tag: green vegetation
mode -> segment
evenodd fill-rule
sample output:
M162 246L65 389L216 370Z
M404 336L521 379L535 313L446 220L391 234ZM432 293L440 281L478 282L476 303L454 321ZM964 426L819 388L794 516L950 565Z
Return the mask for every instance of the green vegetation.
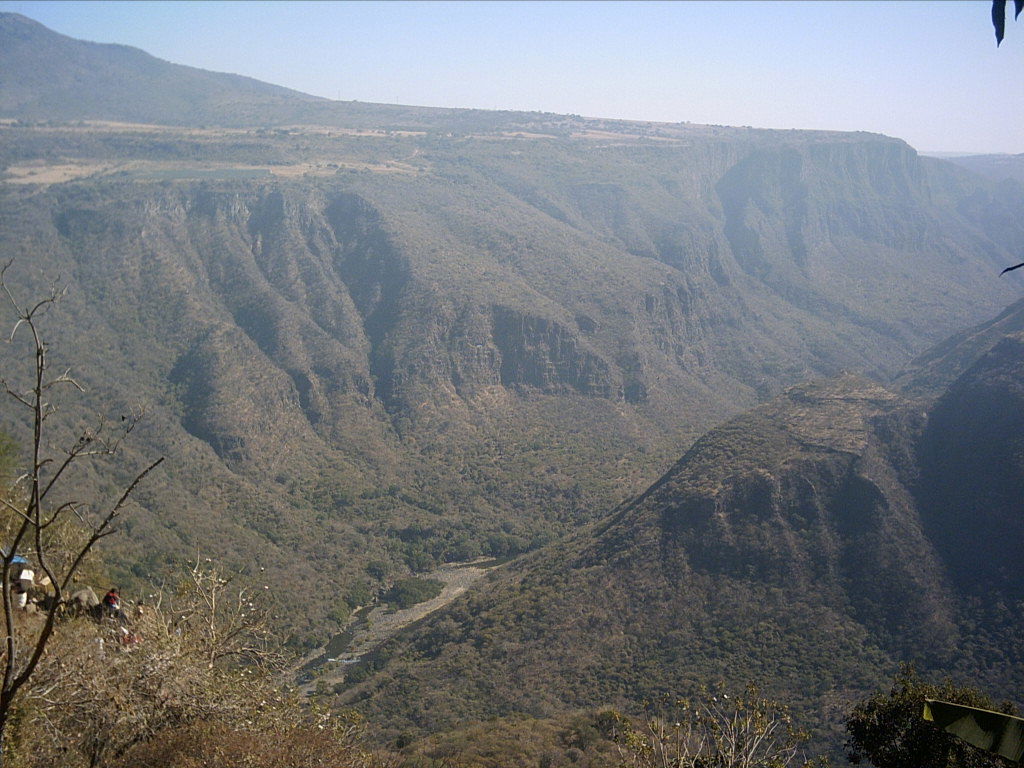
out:
M416 604L432 599L440 594L444 586L443 582L433 579L411 577L397 581L392 588L385 592L382 599L399 609L407 609Z
M60 301L64 292L54 286L40 298L20 298L7 279L11 261L0 266L0 287L7 309L15 318L8 342L24 354L21 365L11 365L0 385L3 395L16 405L29 423L27 463L10 486L0 472L0 532L0 584L5 640L0 656L3 671L0 689L0 766L4 763L12 733L23 716L19 710L32 690L39 688L39 678L45 676L45 662L54 655L55 629L75 580L83 576L83 567L99 541L112 533L132 492L163 459L157 459L139 472L109 500L60 500L70 480L87 465L114 458L122 441L137 427L138 414L123 415L117 432L103 425L83 428L57 445L53 444L62 438L50 423L50 417L61 408L60 390L81 389L68 370L58 374L51 369L50 344L41 323ZM24 620L31 591L37 585L33 576L15 592L23 567L18 561L40 569L39 581L46 589L48 599L33 606L40 615L34 623ZM17 461L10 439L0 435L0 464L4 470Z
M849 758L855 764L866 761L877 768L902 768L911 764L923 768L946 768L953 765L965 768L1007 768L1009 762L974 747L940 730L922 718L924 699L930 698L1013 714L1018 710L1010 703L995 704L987 695L973 687L955 685L948 677L939 684L928 684L921 679L912 665L904 665L894 679L891 690L876 693L856 706L847 719Z
M51 333L59 324L62 290L55 286L40 299L23 299L10 283L9 262L0 267L0 290L16 320L8 343L22 355L4 371L3 395L28 414L30 450L18 457L10 437L0 435L0 514L2 610L6 639L0 652L3 680L0 695L0 764L12 768L40 768L54 765L97 768L143 764L159 753L159 765L196 765L195 759L294 766L323 764L324 758L339 766L373 766L379 761L360 747L352 721L309 709L280 685L281 656L255 590L234 587L215 569L197 564L180 576L177 588L164 587L148 604L100 603L92 589L83 587L79 580L107 572L95 551L129 512L126 502L163 459L150 463L110 500L67 500L66 486L103 460L119 459L124 442L139 426L140 414L132 409L115 427L76 414L77 423L91 424L67 436L51 418L58 412L74 412L60 392L81 390L70 371L53 372ZM36 572L19 586L23 567ZM7 477L10 466L20 467L13 483Z

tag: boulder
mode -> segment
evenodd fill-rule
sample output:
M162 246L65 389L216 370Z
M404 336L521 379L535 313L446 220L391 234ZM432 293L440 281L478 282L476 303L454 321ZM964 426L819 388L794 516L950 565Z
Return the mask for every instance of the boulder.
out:
M66 610L73 615L81 615L85 614L94 615L98 615L100 608L100 601L95 592L89 587L85 587L74 592L66 602Z

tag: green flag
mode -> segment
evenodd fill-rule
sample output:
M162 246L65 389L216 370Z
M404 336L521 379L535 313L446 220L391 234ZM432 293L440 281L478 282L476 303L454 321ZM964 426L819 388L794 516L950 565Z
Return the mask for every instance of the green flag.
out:
M923 718L934 723L939 728L977 747L1017 762L1024 756L1024 719L993 711L937 700L925 699Z

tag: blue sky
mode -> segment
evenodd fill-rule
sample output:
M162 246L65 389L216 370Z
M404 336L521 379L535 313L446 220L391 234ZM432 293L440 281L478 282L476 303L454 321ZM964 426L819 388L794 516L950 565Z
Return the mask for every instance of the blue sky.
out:
M0 1L0 10L20 12L62 33L79 38L132 45L173 62L245 75L329 98L436 106L538 110L594 116L787 128L813 128L874 131L903 138L922 151L1024 152L1024 19L1008 22L1006 39L997 51L989 17L990 2L815 2L801 2L35 2Z

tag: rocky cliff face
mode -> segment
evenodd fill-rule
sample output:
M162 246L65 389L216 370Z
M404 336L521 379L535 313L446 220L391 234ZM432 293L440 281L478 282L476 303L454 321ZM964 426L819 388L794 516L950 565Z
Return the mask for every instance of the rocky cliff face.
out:
M625 392L611 380L611 366L597 355L582 348L578 333L543 318L533 317L502 307L495 307L493 314L493 338L500 355L500 383L506 387L523 386L536 388L545 392L556 392L564 388L570 388L588 396L606 398L625 399Z
M409 153L424 163L411 171L354 173L295 181L216 178L152 181L140 171L44 187L4 186L3 235L6 251L32 255L26 290L55 274L72 276L71 319L57 335L125 399L157 402L162 440L219 462L227 484L252 484L312 520L335 519L344 530L364 515L420 523L435 535L439 554L463 535L480 541L510 524L521 541L571 528L644 487L677 449L706 427L802 378L847 369L888 372L939 330L997 301L980 276L1007 257L997 237L1016 238L1012 227L991 240L957 205L973 181L923 161L901 142L868 136L774 135L753 132L659 146L534 142L519 150L499 139L392 139L391 153ZM366 513L379 487L397 486L417 503ZM165 138L137 138L114 146L140 164ZM454 526L469 526L466 534L437 529L427 509L459 509ZM12 152L36 153L43 138L18 128ZM301 151L351 151L351 138ZM274 538L272 520L287 521L291 512L267 515L261 529ZM288 136L272 149L283 156L295 150ZM236 158L247 150L232 143L221 148ZM745 494L768 492L752 480Z
M340 448L355 421L366 434L444 414L460 424L495 392L596 398L609 413L625 404L634 423L683 436L804 376L852 367L884 370L927 336L938 312L919 314L925 301L948 306L977 282L962 265L973 234L969 220L940 221L946 212L930 203L928 170L905 145L869 138L862 141L800 141L752 147L742 142L697 164L701 178L662 180L659 197L642 198L649 180L635 172L635 190L622 181L588 185L541 176L528 160L505 169L537 180L546 199L560 201L564 221L546 217L520 185L493 186L485 172L502 159L485 146L474 147L483 172L453 186L440 174L304 186L278 183L79 184L14 201L11 216L40 218L46 245L39 261L59 273L72 266L91 302L114 303L113 312L141 320L135 337L152 336L166 374L186 393L187 428L234 462L256 461L291 434L310 447L309 434ZM237 408L216 392L238 393L245 378L254 406ZM243 370L248 359L268 367L264 379ZM912 294L916 303L895 304L893 293ZM239 438L246 431L276 438L262 441ZM963 245L938 247L960 232ZM468 201L473 195L490 202L480 209Z

